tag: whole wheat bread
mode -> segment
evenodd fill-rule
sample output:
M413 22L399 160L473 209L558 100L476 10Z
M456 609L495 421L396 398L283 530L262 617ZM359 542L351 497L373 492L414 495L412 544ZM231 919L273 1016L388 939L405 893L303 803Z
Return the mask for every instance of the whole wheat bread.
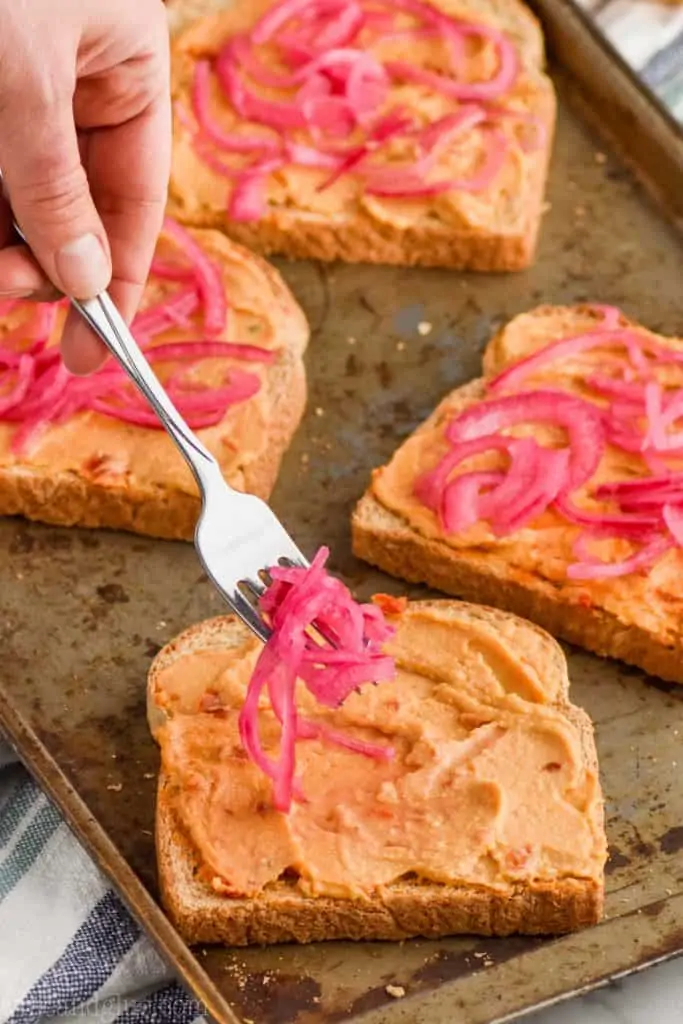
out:
M548 570L542 556L532 569L514 558L508 538L495 539L491 534L477 545L447 543L436 529L428 536L379 499L372 485L359 502L352 516L353 551L360 558L399 578L423 583L463 599L494 605L530 619L560 638L599 654L622 660L669 681L683 682L683 651L680 634L683 567L680 549L667 554L666 583L650 574L634 574L614 580L572 581ZM485 397L486 379L552 340L589 330L603 317L594 307L542 307L514 319L491 340L483 356L484 377L462 386L446 397L413 436L432 430ZM683 340L654 336L659 343L681 350ZM615 594L621 595L624 587L628 588L627 599L615 601ZM528 529L518 543L529 545ZM543 552L543 540L538 541L538 551ZM631 325L649 335L645 328ZM630 325L624 317L621 326Z
M605 848L602 804L599 791L589 813L592 849L580 874L553 878L524 877L499 889L468 884L452 885L436 884L413 877L385 886L362 900L303 896L291 877L282 878L251 899L219 894L200 877L195 847L173 804L176 781L162 768L158 785L156 836L159 880L163 903L176 927L188 942L240 945L295 941L301 943L334 939L371 940L468 933L490 935L563 933L596 923L602 913ZM598 767L591 724L586 714L569 703L566 661L555 640L536 627L499 611L450 601L409 604L407 614L427 608L447 623L467 623L503 638L510 652L538 681L551 714L557 712L577 739L585 778L596 788ZM165 727L170 716L199 712L203 675L193 660L206 652L242 648L247 629L232 616L203 622L187 630L160 652L151 666L148 682L148 717L151 730L161 746L164 765ZM179 694L171 700L163 687L162 672L180 659L187 659Z
M76 414L67 423L48 427L26 453L14 456L10 449L13 427L0 423L0 515L15 515L62 526L106 527L171 539L191 539L199 512L199 499L195 482L176 448L163 431L133 426L90 412ZM196 231L195 238L222 269L228 302L236 281L244 280L273 331L268 346L278 349L277 358L263 370L261 390L253 399L228 409L220 424L198 433L218 459L228 481L236 487L267 499L274 485L282 457L303 414L307 394L303 358L309 334L306 318L275 268L217 232ZM149 462L131 477L124 465L116 466L116 455L122 438ZM237 451L230 445L234 425L250 414L245 426L249 442ZM228 326L228 339L258 344L258 339L232 337ZM256 364L240 364L250 370Z
M396 218L396 201L350 201L331 213L326 199L343 186L318 191L329 173L299 167L291 181L278 173L270 178L267 212L256 222L238 222L227 215L228 180L207 169L193 147L186 120L196 59L213 57L230 36L251 27L273 0L168 0L169 20L175 39L173 47L173 95L187 113L176 117L174 159L170 193L170 210L180 221L194 226L219 228L240 242L264 254L281 254L294 258L464 268L483 271L511 271L526 267L533 259L541 218L545 184L555 121L555 98L552 84L544 72L544 46L540 26L521 0L440 0L434 5L453 17L485 22L503 31L517 47L522 71L505 104L519 107L541 126L539 148L526 153L515 144L515 155L508 156L501 187L478 196L462 194L453 210L445 218L426 201L419 205L418 216ZM511 122L500 122L504 131L509 134Z

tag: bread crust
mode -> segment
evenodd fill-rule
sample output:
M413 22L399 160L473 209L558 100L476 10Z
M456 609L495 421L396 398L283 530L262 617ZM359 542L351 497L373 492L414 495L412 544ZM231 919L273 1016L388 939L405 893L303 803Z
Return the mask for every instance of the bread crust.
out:
M0 515L18 515L53 525L117 529L164 539L192 540L200 509L199 495L171 487L132 485L115 477L105 482L85 473L52 470L17 464L0 468ZM281 335L282 351L276 363L266 371L262 384L268 406L268 442L255 457L230 468L229 483L266 500L274 487L282 458L303 415L307 393L306 377L302 359L308 340L309 330L303 313L275 269L257 255L242 250L222 235L212 231L211 246L227 254L240 251L260 272L278 310L276 331Z
M459 934L502 936L513 934L563 934L593 925L602 918L603 890L601 883L586 879L565 879L558 882L532 883L498 892L471 886L448 886L405 882L386 887L382 894L366 901L305 897L283 884L254 899L235 899L218 895L194 877L196 867L189 842L171 809L166 792L170 782L162 775L157 796L156 840L161 902L174 925L188 944L217 943L233 946L294 942L302 944L330 940L400 940L413 937L435 938Z
M420 535L403 517L379 503L370 488L359 501L352 515L352 550L357 557L392 575L413 583L423 583L447 594L469 601L492 605L530 620L557 637L604 657L610 657L635 666L652 675L671 682L683 683L683 654L680 643L670 643L640 625L625 622L612 612L595 604L581 601L578 596L571 600L548 579L528 573L512 572L503 555L493 550L455 548L441 540ZM465 384L445 400L451 413L456 413L484 397L486 377ZM485 374L490 376L502 369L501 348L505 343L505 328L488 343L483 359ZM572 312L568 308L543 306L526 315L540 318ZM443 402L417 431L427 429L439 417ZM572 307L581 316L594 313L590 306ZM681 343L671 338L672 346L679 348ZM635 326L624 319L623 326Z
M513 934L563 934L599 922L603 912L604 888L601 878L570 878L549 882L530 881L497 891L477 886L441 885L414 880L393 884L364 900L306 897L287 882L278 882L256 898L239 899L218 894L199 878L193 845L173 807L173 781L161 772L157 791L156 844L161 902L175 926L188 943L219 943L234 946L288 942L306 943L327 940L399 940L411 937L437 937L456 934L505 935ZM160 673L171 662L194 649L241 643L246 628L230 615L192 626L169 644L155 658L148 676L148 722L156 737L168 714L158 703ZM597 758L591 721L583 711L569 703L566 660L556 641L530 622L522 625L536 644L528 654L560 683L556 704L579 731L585 765L597 774ZM414 606L452 606L459 616L465 614L500 622L513 618L507 612L440 600L435 602L416 602ZM596 824L602 829L602 802L595 806Z
M492 16L503 17L506 30L514 31L525 65L537 74L537 113L546 130L546 139L542 149L528 157L532 162L528 191L528 202L521 222L512 228L488 231L448 225L427 219L412 226L379 222L360 212L355 216L326 218L291 209L271 209L257 222L240 223L228 221L225 203L219 208L189 206L172 178L169 196L169 212L183 223L222 230L237 241L265 255L280 254L290 258L410 266L443 267L489 272L522 270L533 262L540 227L546 180L556 120L556 100L552 83L541 72L544 60L542 35L536 20L528 9L516 0L501 4L493 0L485 5ZM177 0L171 5L170 22L178 31L174 49L174 94L179 95L186 87L192 73L192 60L184 50L185 35L180 28L192 33L192 14L200 9L207 13L242 6L215 0ZM455 5L441 1L438 5L446 10ZM456 6L467 9L471 5L466 2ZM244 20L237 10L239 25Z

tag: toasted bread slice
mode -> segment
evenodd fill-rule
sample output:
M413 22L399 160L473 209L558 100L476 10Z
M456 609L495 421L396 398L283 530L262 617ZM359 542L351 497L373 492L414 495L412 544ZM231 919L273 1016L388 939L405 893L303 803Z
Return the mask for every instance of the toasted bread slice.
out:
M683 662L680 633L683 592L683 554L679 548L668 551L649 572L596 580L571 580L565 575L578 529L550 511L519 532L498 539L481 523L460 535L445 537L434 514L412 496L413 479L427 467L422 461L423 445L428 438L440 445L445 423L485 397L487 379L549 342L592 329L603 315L593 307L542 307L513 319L489 344L484 355L484 377L454 390L396 453L390 465L374 472L372 484L357 506L352 519L353 549L357 556L391 574L413 582L423 582L449 594L501 607L534 621L554 635L596 653L625 661L663 679L683 683ZM619 454L609 445L599 472L610 470L615 478L638 474L639 458ZM543 387L569 387L572 359L554 364L538 379ZM391 496L397 468L412 458L412 470L404 478L408 512ZM629 325L663 345L681 350L683 340L655 336L638 325ZM629 549L611 559L627 558Z
M485 271L519 270L532 262L539 228L556 112L553 86L543 70L544 48L539 24L520 0L439 0L433 5L448 15L487 24L504 32L517 48L520 69L516 82L504 98L504 105L521 113L522 120L506 117L496 123L508 141L504 163L489 184L480 192L454 189L434 198L409 199L383 198L366 193L359 175L345 172L333 185L326 185L331 171L290 164L266 176L264 214L255 221L239 221L227 211L234 184L215 169L215 161L243 166L245 160L215 148L213 168L198 155L194 134L191 93L197 61L213 58L231 37L252 27L273 0L169 0L170 24L177 36L173 48L173 92L176 105L175 139L169 210L182 222L199 227L218 227L237 240L265 254L281 254L294 258L464 268ZM487 132L475 127L464 143L445 149L441 178L468 179L483 165L489 145ZM457 101L428 97L423 86L399 84L393 88L387 109L413 109L429 123L457 109ZM451 64L437 44L422 41L418 44L389 45L386 56L449 73ZM227 132L246 127L217 89L212 101L212 115ZM521 138L533 123L538 131L535 149ZM307 130L300 130L297 141L316 146ZM193 15L211 10L216 13L195 22ZM278 98L270 88L268 98Z
M170 539L191 539L198 515L199 499L194 478L165 431L128 424L93 412L82 412L59 424L49 426L19 453L12 452L13 425L0 422L0 515L17 515L57 525L114 528ZM267 498L273 488L281 460L304 411L307 383L302 359L310 333L303 313L275 268L217 232L193 232L205 252L220 266L229 309L225 340L243 342L275 352L275 359L267 364L230 359L208 360L193 370L204 383L221 386L229 369L258 374L261 388L252 398L228 407L220 423L197 432L218 460L226 478L236 488ZM142 307L159 301L168 285L150 277ZM181 325L158 335L153 344L181 341L193 333ZM0 324L0 338L27 314L20 307ZM57 345L61 324L57 323L52 343ZM163 235L159 251L165 253Z
M465 933L490 935L563 933L596 923L602 914L605 847L602 800L592 728L587 715L569 703L566 661L556 642L539 628L500 611L449 601L410 603L396 621L397 633L392 645L399 671L395 682L366 688L346 702L350 719L329 718L352 733L369 706L378 722L385 715L412 715L406 748L385 722L380 733L363 728L364 739L391 739L403 759L411 750L417 833L427 858L438 849L448 881L431 882L416 870L353 894L333 894L319 885L314 895L304 867L313 849L303 840L296 846L297 862L247 897L202 857L197 843L216 839L210 822L232 822L228 851L239 849L238 870L260 850L277 857L279 828L288 828L287 819L268 807L270 789L260 770L243 759L235 722L259 644L234 617L219 618L193 626L160 652L151 667L148 682L148 719L162 754L156 817L158 876L164 907L186 941L238 945L347 939L397 939ZM313 741L298 744L299 773L310 803L296 806L291 815L312 813L331 797L339 822L354 812L354 791L385 816L377 827L382 840L391 828L391 806L372 771L377 762ZM424 788L418 766L430 742L435 715L441 729L461 742L435 755L435 771L457 764L463 774L448 777L448 794L478 779L474 805L457 808L455 818L429 802L435 782ZM358 879L358 860L377 836L361 834L355 841L346 834L337 840L351 863L351 879ZM486 882L471 880L471 864L486 865ZM509 777L509 757L514 759L516 780L509 792L500 792ZM516 748L489 746L490 730ZM333 776L345 782L327 792L331 762ZM495 818L485 818L493 786ZM402 871L391 860L401 841L388 852L390 870ZM420 687L418 702L411 704L414 686ZM435 661L435 650L444 652L445 661ZM194 791L201 793L199 805L192 805ZM268 733L268 710L261 725Z

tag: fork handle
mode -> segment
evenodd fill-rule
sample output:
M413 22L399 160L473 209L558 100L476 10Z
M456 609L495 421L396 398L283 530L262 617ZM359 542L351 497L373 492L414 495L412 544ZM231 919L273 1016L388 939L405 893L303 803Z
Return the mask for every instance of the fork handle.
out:
M72 304L88 323L150 403L162 424L173 440L186 460L202 492L206 489L212 476L221 471L215 458L191 430L171 400L108 294L104 292L95 298L87 301L70 300Z

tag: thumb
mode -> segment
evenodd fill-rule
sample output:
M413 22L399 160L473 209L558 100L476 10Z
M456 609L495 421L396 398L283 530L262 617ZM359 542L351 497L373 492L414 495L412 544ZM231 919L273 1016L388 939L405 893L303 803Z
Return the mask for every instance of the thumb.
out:
M38 262L55 285L68 296L83 300L92 298L108 286L113 272L106 233L92 200L85 170L81 161L72 109L72 90L64 90L59 102L55 103L55 91L39 87L29 79L21 82L20 90L10 89L0 106L0 164L14 215Z

